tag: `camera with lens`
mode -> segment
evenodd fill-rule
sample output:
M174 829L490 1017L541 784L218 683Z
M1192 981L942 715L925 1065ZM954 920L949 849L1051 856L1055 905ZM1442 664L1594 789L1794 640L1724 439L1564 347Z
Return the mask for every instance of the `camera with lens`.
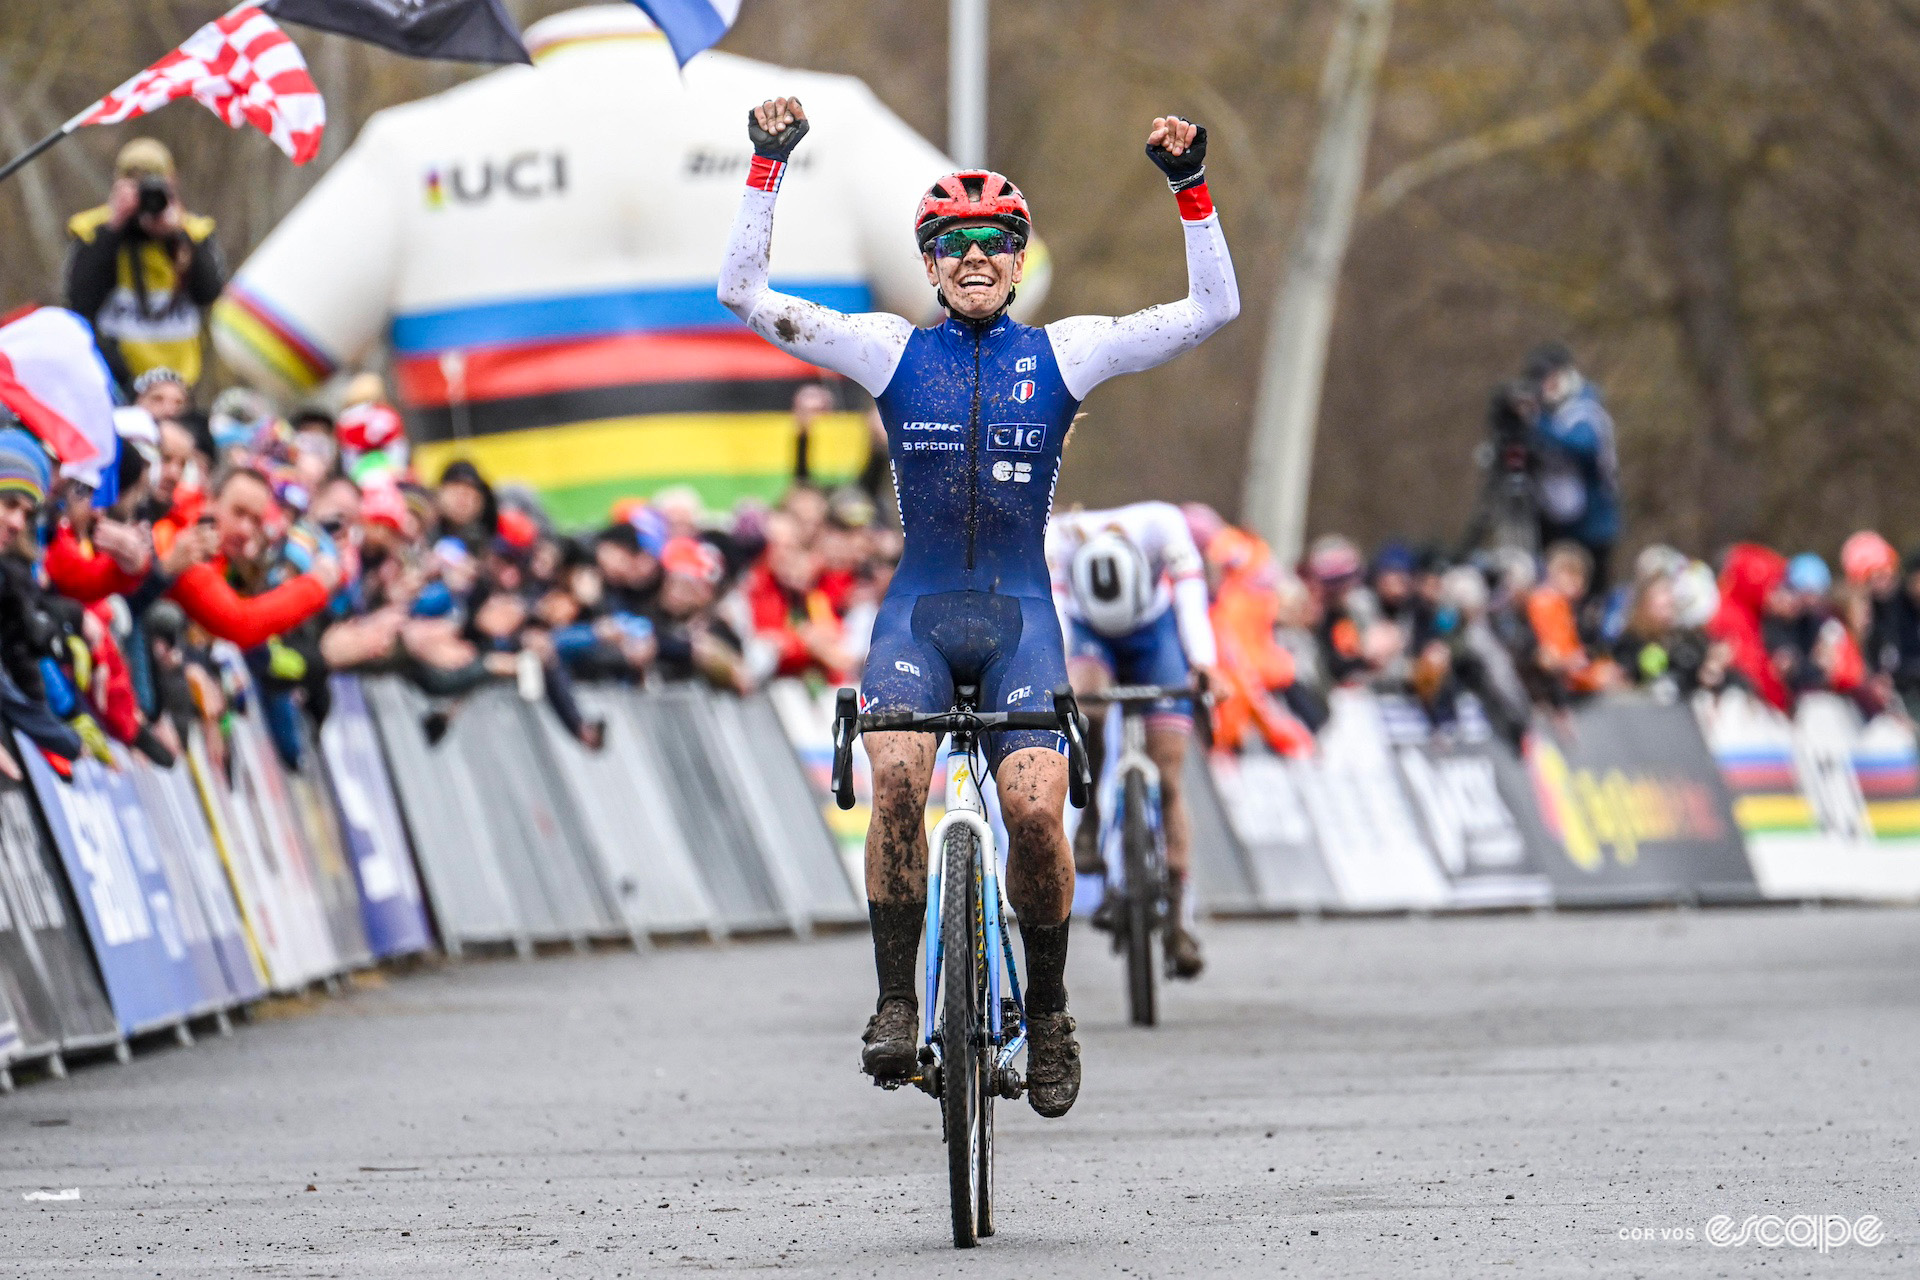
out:
M1484 455L1485 462L1501 473L1524 474L1531 471L1533 460L1533 429L1539 414L1538 396L1532 385L1524 381L1511 381L1496 387L1490 399L1487 418L1490 452Z
M140 179L138 185L138 212L140 216L156 216L165 212L174 199L171 186L165 178L157 176L145 176Z

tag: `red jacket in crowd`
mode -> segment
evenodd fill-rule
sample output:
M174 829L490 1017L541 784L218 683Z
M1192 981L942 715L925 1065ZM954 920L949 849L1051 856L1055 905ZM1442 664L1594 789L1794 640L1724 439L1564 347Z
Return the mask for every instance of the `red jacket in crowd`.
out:
M308 620L326 607L330 594L322 582L311 574L302 574L255 596L243 596L228 583L225 557L217 556L212 560L188 569L177 578L168 594L179 603L190 619L216 637L248 650Z
M1786 576L1786 560L1776 552L1758 544L1742 543L1730 548L1719 581L1721 604L1708 626L1709 635L1730 645L1731 664L1761 697L1781 711L1790 710L1789 692L1771 663L1763 632L1763 618L1767 598Z
M88 606L113 594L129 595L141 585L146 574L128 574L109 556L96 550L90 542L82 543L66 520L61 520L57 526L44 558L44 565L50 582L58 593Z

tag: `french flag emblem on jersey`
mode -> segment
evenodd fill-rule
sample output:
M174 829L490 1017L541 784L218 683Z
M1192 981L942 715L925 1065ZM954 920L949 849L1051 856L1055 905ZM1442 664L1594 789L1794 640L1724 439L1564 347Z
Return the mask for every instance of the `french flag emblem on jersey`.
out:
M1032 398L1036 390L1035 382L1030 379L1024 379L1014 384L1009 396L1016 403L1025 403Z

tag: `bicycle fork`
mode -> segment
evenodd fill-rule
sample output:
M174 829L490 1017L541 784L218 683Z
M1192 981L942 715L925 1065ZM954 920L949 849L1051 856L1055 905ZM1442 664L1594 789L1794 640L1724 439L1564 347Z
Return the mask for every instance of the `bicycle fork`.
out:
M993 831L984 816L984 809L968 754L954 750L948 757L947 811L929 838L927 913L923 1011L923 1070L913 1083L938 1097L940 1068L948 1048L935 1025L940 975L947 942L942 930L944 892L965 893L965 886L945 884L944 851L947 836L956 827L968 827L976 840L973 872L978 888L974 917L976 951L985 970L984 1025L979 1029L993 1048L993 1080L997 1092L1012 1098L1024 1087L1012 1071L1012 1062L1027 1042L1027 1030L1018 972L1005 923L1010 914L1001 877ZM1003 978L1019 1023L1008 1032L1002 995Z

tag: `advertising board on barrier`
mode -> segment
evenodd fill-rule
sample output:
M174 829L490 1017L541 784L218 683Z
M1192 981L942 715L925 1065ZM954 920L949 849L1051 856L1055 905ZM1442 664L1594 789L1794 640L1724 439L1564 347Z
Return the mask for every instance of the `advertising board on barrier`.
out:
M169 888L157 864L137 865L123 836L103 766L88 757L74 762L72 783L62 782L28 740L18 738L31 780L78 901L118 1024L125 1035L171 1024L210 1004L214 996L200 987L184 942Z
M1851 702L1827 693L1803 695L1791 720L1743 691L1732 691L1694 706L1734 799L1734 813L1745 838L1760 885L1768 897L1807 898L1827 897L1908 900L1920 898L1920 756L1911 727L1885 714L1864 723Z
M0 967L13 975L14 1008L23 1025L22 1053L32 1053L50 1035L60 1048L84 1047L118 1039L120 1035L88 950L73 903L25 785L0 776L0 904L9 926L0 932Z
M1320 752L1311 759L1283 759L1258 753L1213 757L1211 771L1232 832L1243 849L1257 907L1272 910L1375 910L1751 898L1758 894L1722 780L1688 711L1639 699L1608 700L1579 707L1560 728L1538 723L1529 735L1526 760L1484 730L1431 736L1422 717L1365 690L1340 690L1332 698L1333 719L1320 735Z
M265 994L264 977L247 939L229 880L219 861L209 826L185 764L178 764L164 771L144 760L135 759L127 766L141 803L160 839L160 846L192 890L228 995L233 1003L246 1003Z
M1527 761L1540 816L1551 838L1539 849L1541 863L1552 880L1555 900L1564 903L1657 901L1677 899L1746 900L1760 896L1725 784L1688 707L1637 698L1618 698L1586 704L1562 728L1539 721L1528 737Z
M1451 905L1485 907L1550 903L1553 887L1533 854L1549 837L1537 813L1524 764L1504 741L1490 739L1474 742L1436 740L1396 747L1395 756L1427 841L1451 887Z
M423 896L414 870L398 806L358 678L335 676L331 678L332 708L320 731L320 744L341 818L351 864L359 886L363 922L369 946L378 957L387 958L424 951L432 945Z
M132 862L145 886L170 954L176 952L195 999L186 1012L197 1015L228 1007L233 1001L210 928L196 890L172 840L163 838L141 801L123 756L111 767L96 775L111 803Z

